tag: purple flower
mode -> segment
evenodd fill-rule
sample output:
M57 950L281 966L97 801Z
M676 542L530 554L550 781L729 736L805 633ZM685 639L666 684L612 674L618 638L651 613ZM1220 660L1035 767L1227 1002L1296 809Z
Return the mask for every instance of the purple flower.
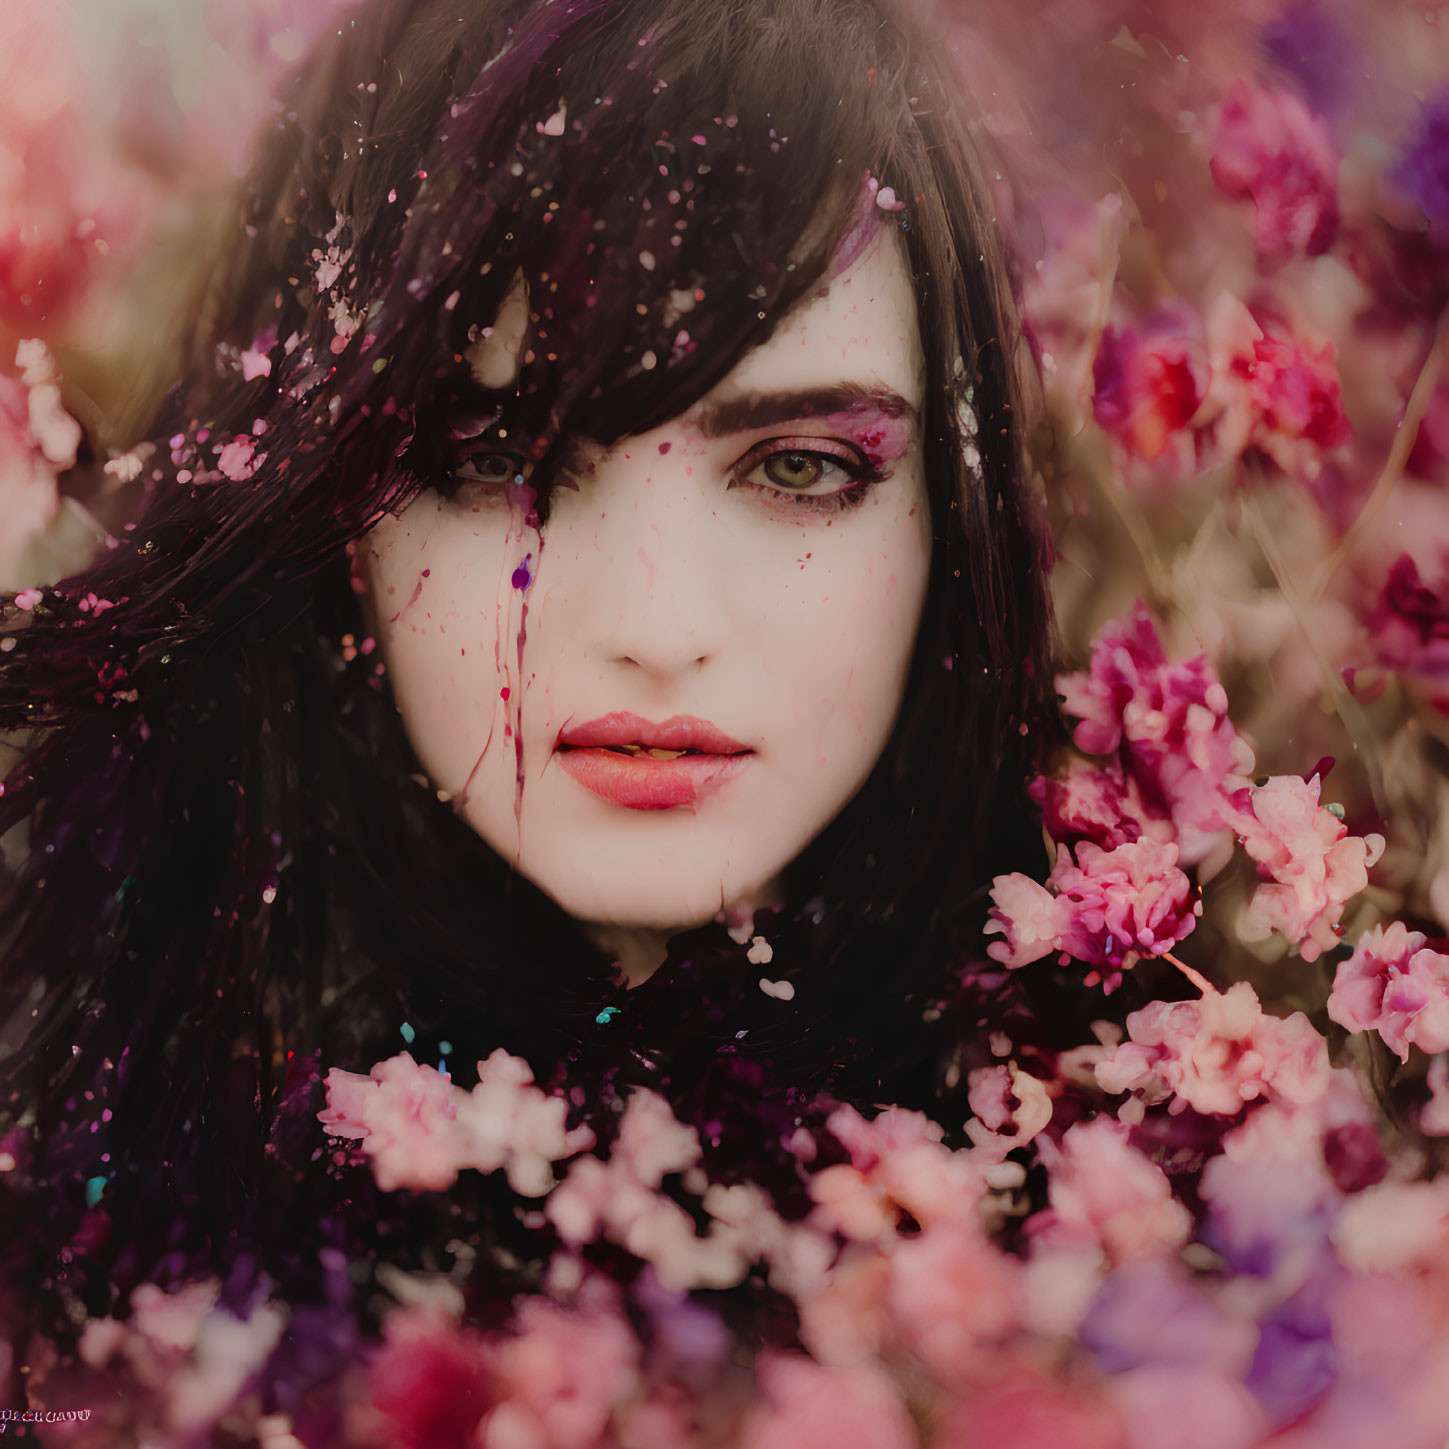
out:
M1391 176L1410 194L1430 223L1449 224L1449 87L1445 87L1425 102L1421 109L1417 133L1406 148L1402 160Z
M1352 93L1357 77L1353 42L1337 19L1319 0L1302 0L1263 27L1260 38L1265 49L1279 67L1297 81L1314 112L1330 117L1341 111Z

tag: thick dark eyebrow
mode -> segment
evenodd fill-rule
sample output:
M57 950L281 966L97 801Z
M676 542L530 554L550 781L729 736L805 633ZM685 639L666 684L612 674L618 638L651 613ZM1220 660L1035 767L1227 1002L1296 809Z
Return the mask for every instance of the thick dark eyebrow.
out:
M888 388L849 381L821 388L789 391L751 392L714 403L700 403L686 419L708 438L720 438L768 427L783 422L852 413L872 414L907 419L914 428L917 411L901 395Z

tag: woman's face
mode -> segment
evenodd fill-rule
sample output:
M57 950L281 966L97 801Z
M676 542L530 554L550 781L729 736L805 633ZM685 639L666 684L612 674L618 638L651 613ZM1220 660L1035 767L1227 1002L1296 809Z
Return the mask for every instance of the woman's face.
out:
M507 438L474 457L455 498L426 493L376 527L360 546L380 643L406 731L430 780L490 846L581 922L662 930L683 929L775 897L781 872L857 793L881 755L900 705L927 584L932 533L916 419L922 403L923 365L912 287L897 239L884 231L866 253L802 304L693 409L608 449L578 438L572 486L556 487L542 533L526 524ZM523 302L509 306L471 360L490 386L515 369Z

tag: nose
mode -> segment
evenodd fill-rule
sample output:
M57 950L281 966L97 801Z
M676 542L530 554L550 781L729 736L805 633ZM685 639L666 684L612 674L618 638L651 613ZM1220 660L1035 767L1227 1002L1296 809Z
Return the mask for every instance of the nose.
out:
M588 626L600 661L665 681L705 666L723 643L725 619L718 587L721 537L707 493L679 461L659 466L657 444L631 439L599 466L592 495L597 505L589 511L594 538L582 541L593 558Z

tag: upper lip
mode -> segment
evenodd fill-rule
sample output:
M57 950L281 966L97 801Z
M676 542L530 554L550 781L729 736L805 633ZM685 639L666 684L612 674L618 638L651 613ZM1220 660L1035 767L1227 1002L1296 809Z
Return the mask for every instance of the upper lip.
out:
M628 712L615 712L563 729L558 738L558 745L570 748L637 746L648 748L725 755L750 752L749 747L733 739L708 721L685 715L676 715L661 723L654 723Z

